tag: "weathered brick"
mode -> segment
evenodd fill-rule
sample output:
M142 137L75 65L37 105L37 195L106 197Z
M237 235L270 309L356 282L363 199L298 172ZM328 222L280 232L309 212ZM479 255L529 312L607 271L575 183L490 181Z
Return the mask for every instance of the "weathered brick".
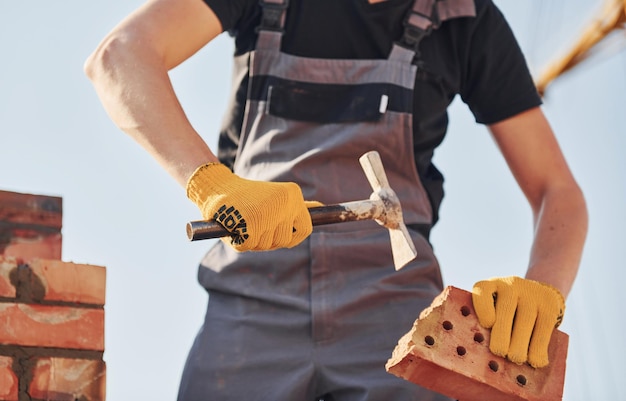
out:
M39 279L45 290L44 301L58 301L73 302L85 304L105 305L105 288L106 272L104 267L92 265L70 263L53 260L36 259L28 262L28 265Z
M62 243L61 229L62 225L62 199L57 197L0 191L0 254L28 259L37 257L52 259L61 259Z
M0 256L0 297L14 298L17 296L16 285L20 290L21 301L25 299L29 302L38 303L44 301L55 302L57 301L104 306L105 301L106 268L100 266L62 262L58 260L38 259L31 260L26 264L19 259Z
M518 365L491 353L488 347L491 331L480 326L476 317L471 298L471 293L454 287L447 287L441 295L433 301L431 307L422 312L411 330L401 338L386 366L387 371L404 379L461 401L480 401L487 400L510 401L554 401L562 399L567 355L568 335L555 329L548 349L550 363L546 368L535 369L526 364Z
M24 346L33 346L104 351L104 309L98 309L67 307L13 303L0 303L0 343Z
M5 258L0 255L0 297L15 298L16 294L16 289L12 283L10 278L10 274L13 269L18 265L18 261L13 258Z
M0 252L6 256L22 258L26 260L35 258L56 259L60 260L62 257L62 238L61 234L41 235L26 237L19 233L12 232L8 233L11 237L8 243L0 244Z
M62 226L62 198L51 196L21 193L4 191L0 191L0 221L4 221L8 222L46 227L53 229L60 230Z
M18 379L13 371L12 366L13 362L13 358L4 356L0 356L0 401L18 401Z
M72 401L76 400L87 401L105 401L106 363L99 360L74 359L64 358L43 358L38 360L33 373L33 377L29 387L28 393L33 399L64 401Z

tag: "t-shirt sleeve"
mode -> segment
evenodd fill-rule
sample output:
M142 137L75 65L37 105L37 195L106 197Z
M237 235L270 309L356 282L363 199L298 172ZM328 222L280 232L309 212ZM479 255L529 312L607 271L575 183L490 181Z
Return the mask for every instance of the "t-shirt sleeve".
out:
M476 25L470 40L470 45L468 51L468 61L461 87L461 97L469 107L478 123L487 124L495 123L542 104L542 100L537 91L523 54L517 41L508 23L498 8L493 3L489 2L478 16Z
M204 0L204 1L216 15L220 21L224 31L234 31L243 17L248 14L253 6L258 3L250 0Z

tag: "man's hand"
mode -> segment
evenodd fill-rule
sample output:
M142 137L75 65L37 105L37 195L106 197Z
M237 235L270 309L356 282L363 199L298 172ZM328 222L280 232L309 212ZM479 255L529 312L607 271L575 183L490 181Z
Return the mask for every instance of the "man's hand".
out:
M200 167L192 174L187 183L187 195L200 209L204 219L217 221L233 235L224 239L237 251L260 250L268 250L294 247L312 233L312 222L300 188L296 183L282 183L255 181L244 179L234 174L224 165L217 163L209 163Z
M507 358L513 362L520 364L527 362L535 368L540 368L548 365L548 347L551 335L555 327L559 326L562 320L565 308L564 296L555 288L546 284L517 277L506 277L477 282L474 286L472 293L473 303L479 322L483 327L492 329L489 347L494 354Z

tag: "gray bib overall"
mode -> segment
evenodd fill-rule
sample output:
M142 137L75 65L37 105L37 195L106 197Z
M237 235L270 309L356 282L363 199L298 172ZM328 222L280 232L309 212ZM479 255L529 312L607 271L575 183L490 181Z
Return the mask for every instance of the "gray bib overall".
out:
M264 252L237 253L219 240L200 263L199 282L210 292L206 320L190 352L181 383L178 401L223 400L314 401L318 400L363 401L448 400L387 373L384 366L399 338L409 330L414 320L443 288L439 267L428 241L418 232L411 233L418 252L417 258L399 271L394 270L388 231L373 221L317 226L309 238L295 248ZM413 49L395 44L387 60L314 59L295 56L280 52L286 4L281 0L265 0L263 20L255 50L235 59L236 77L249 76L248 97L234 172L245 178L267 181L292 181L300 184L305 198L328 204L369 198L372 191L357 159L370 150L379 151L390 183L400 199L406 224L430 224L432 219L429 201L418 177L413 156L412 103L416 69ZM474 14L474 2L458 0L417 0L407 20L407 37L420 41L410 33L431 31L433 9L440 20Z

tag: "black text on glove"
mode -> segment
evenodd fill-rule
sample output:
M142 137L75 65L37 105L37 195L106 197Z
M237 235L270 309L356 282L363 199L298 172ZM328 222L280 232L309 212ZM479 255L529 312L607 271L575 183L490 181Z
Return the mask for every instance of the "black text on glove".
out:
M223 225L232 235L228 241L237 251L266 250L296 246L312 232L311 219L300 188L297 184L255 181L242 178L233 173L224 165L217 163L210 163L200 167L192 174L187 183L187 196L199 207L204 218L208 220L213 219Z

